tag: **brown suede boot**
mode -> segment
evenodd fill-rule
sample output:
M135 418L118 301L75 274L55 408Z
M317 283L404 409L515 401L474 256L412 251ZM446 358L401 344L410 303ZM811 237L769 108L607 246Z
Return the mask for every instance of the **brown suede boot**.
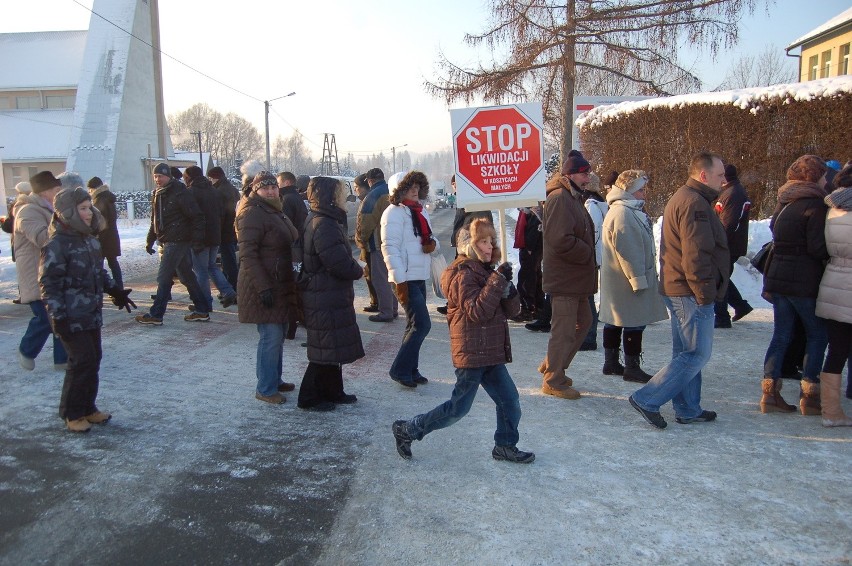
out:
M831 427L852 426L852 419L845 415L842 408L840 399L841 393L841 374L832 374L824 372L820 374L821 386L822 424L825 427Z
M69 431L83 433L87 432L91 429L92 425L85 417L83 417L74 420L66 419L66 426Z
M801 391L799 403L801 414L807 416L821 415L820 392L820 384L815 382L809 381L805 378L801 382Z
M763 394L760 403L760 407L761 413L780 412L790 413L795 411L796 407L785 402L780 393L782 385L781 379L775 380L766 376L762 381L762 388Z
M93 413L84 417L89 423L96 424L104 424L110 420L112 416L110 413L103 411L97 411Z

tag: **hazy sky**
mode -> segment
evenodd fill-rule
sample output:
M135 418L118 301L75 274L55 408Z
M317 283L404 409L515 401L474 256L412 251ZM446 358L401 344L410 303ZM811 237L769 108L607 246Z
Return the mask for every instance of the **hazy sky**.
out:
M485 31L489 18L486 0L290 0L193 1L160 0L161 50L189 65L260 100L242 96L195 73L163 56L165 106L168 115L203 101L222 112L235 111L263 129L264 101L295 91L297 95L270 103L270 136L289 136L295 127L303 133L316 156L321 154L323 133L334 133L341 159L345 153L376 153L407 144L406 150L419 153L447 148L452 144L448 105L425 94L423 80L434 77L439 49L463 66L475 61L475 56L463 43L463 33ZM782 47L850 7L850 0L778 0L741 21L739 47L720 55L716 62L691 54L683 58L711 89L721 81L729 64L744 52L759 52L767 45ZM30 0L4 3L0 32L88 29L92 0Z

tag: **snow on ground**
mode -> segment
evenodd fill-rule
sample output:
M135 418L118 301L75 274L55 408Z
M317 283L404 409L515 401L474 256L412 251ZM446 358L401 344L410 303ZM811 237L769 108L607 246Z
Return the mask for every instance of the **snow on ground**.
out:
M411 417L448 399L454 383L446 322L433 309L443 302L428 295L433 327L421 352L421 369L431 382L409 392L389 380L386 373L405 325L403 319L386 325L367 321L365 284L356 282L356 310L367 356L343 369L347 391L358 395L358 403L321 415L297 410L293 393L282 407L269 406L253 399L255 328L237 323L235 312L216 310L210 323L183 323L187 299L178 287L162 328L140 327L126 313L106 308L100 406L115 413L114 421L82 437L64 433L55 414L62 376L50 367L49 349L38 358L35 372L25 374L15 363L15 347L28 317L24 306L0 305L0 346L7 363L0 371L0 416L4 421L0 465L0 563L109 563L530 564L848 564L852 559L852 429L824 429L816 417L759 414L761 363L771 331L771 310L759 298L759 277L739 266L735 279L757 311L714 337L714 354L703 375L703 407L719 412L718 422L678 426L669 405L662 410L670 425L664 432L649 427L626 401L637 386L600 373L603 352L580 352L569 371L584 398L572 402L541 395L538 367L549 337L510 325L514 360L509 368L521 395L520 447L536 452L536 463L526 466L494 462L490 456L494 426L494 403L481 391L467 418L414 444L411 462L397 457L389 427L394 419ZM123 266L146 274L157 262L144 252L145 223L123 224ZM645 334L644 368L654 372L671 357L669 323L651 324ZM296 341L286 343L284 377L298 383L306 365L300 328ZM7 255L9 241L2 235L2 293L15 296ZM139 309L149 307L153 281L134 282ZM765 241L765 223L752 223L752 251ZM797 386L785 381L787 400L795 401Z

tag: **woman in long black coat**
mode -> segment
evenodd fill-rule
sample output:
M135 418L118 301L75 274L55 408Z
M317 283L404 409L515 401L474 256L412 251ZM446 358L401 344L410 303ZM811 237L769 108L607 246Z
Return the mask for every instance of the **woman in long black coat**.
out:
M365 356L354 308L354 281L362 277L364 271L353 258L346 227L346 188L339 180L327 177L316 177L311 180L307 190L310 213L306 221L303 242L304 253L301 280L307 338L308 364L299 391L298 406L304 409L324 411L331 410L339 403L355 403L356 396L344 393L341 367Z

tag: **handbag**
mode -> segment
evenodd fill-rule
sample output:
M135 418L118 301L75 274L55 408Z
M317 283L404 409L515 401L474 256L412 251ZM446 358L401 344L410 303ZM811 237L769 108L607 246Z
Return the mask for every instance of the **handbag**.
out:
M440 285L441 277L444 271L447 267L447 263L442 253L438 252L434 252L431 254L431 277L433 290L436 297L446 300Z
M759 273L764 274L766 269L768 266L769 259L773 250L773 241L771 240L765 243L753 256L750 261L751 264Z

